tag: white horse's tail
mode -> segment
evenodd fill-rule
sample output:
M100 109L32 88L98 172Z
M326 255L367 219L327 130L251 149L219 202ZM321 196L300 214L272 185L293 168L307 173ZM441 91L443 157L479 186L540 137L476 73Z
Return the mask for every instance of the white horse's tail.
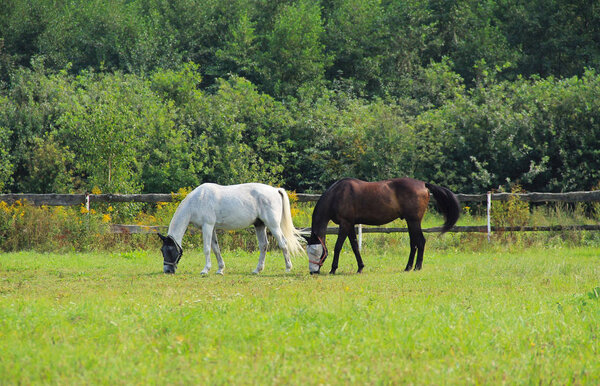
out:
M279 188L278 191L281 196L283 205L283 213L281 222L280 226L287 243L288 250L291 255L299 255L303 253L303 248L300 242L301 238L301 234L295 227L292 220L289 198L286 192L283 188Z

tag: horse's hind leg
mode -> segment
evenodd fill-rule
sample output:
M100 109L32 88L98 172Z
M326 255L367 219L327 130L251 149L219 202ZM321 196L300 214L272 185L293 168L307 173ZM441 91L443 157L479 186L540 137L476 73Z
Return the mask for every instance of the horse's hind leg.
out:
M214 229L212 235L212 250L214 253L217 259L218 263L218 269L216 273L222 275L223 275L223 271L225 267L225 264L221 254L220 248L218 242L217 236L216 229Z
M407 264L404 271L408 271L412 270L415 256L417 248L416 245L413 240L413 236L409 229L410 245L410 251L408 260Z
M289 252L287 245L287 242L279 226L269 227L273 235L282 251L284 257L286 268L286 272L290 272L292 268L292 264L290 259Z
M268 246L268 240L266 230L264 223L259 225L255 225L255 229L258 242L259 246L260 255L259 256L258 264L256 268L253 272L254 274L258 274L264 269L266 253Z
M211 260L210 255L211 251L212 239L214 229L214 225L210 224L204 224L202 228L203 240L203 250L205 257L206 264L204 268L201 272L202 275L208 274L211 268Z
M422 267L423 261L424 251L426 240L419 226L419 231L417 235L417 242L416 240L417 248L417 257L415 266L414 270L420 270Z
M409 259L405 271L410 271L413 265L415 254L417 255L416 263L414 269L419 271L422 267L423 259L425 243L426 241L422 231L420 221L407 221L408 228L409 232L410 244L411 251L410 249Z

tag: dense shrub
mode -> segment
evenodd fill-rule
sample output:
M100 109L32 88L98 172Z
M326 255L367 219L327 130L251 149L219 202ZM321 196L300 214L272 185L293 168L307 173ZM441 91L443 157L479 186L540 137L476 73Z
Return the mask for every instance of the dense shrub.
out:
M74 78L64 71L54 74L39 63L35 71L22 70L14 74L13 86L0 101L0 186L5 191L28 192L74 192L98 187L104 192L167 192L208 181L226 184L253 181L269 183L300 191L322 191L334 181L346 175L370 180L407 176L444 184L459 192L477 193L519 182L528 191L588 190L600 182L600 75L590 69L583 76L566 79L520 79L510 82L496 80L499 69L483 75L478 86L469 90L445 62L430 65L409 97L396 100L364 100L342 90L327 92L316 98L297 98L284 103L258 91L248 80L234 76L217 81L211 93L197 89L202 82L196 65L189 63L176 70L160 70L147 77L133 75L84 72Z
M33 249L41 251L60 251L75 250L79 251L106 248L110 244L107 240L113 237L107 232L110 216L93 211L89 213L83 208L50 207L46 206L37 207L25 202L17 201L11 205L0 201L0 249L4 251L29 250Z

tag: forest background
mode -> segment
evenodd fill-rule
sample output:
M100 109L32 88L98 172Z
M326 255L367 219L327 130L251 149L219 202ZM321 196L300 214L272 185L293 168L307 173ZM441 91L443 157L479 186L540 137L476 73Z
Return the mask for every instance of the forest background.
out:
M369 180L409 176L444 185L460 193L479 193L516 183L531 191L568 191L598 189L600 170L600 6L597 1L529 0L386 1L380 0L101 0L0 0L0 192L67 193L99 190L106 193L168 192L206 182L226 184L259 181L302 192L321 192L333 181L346 175Z

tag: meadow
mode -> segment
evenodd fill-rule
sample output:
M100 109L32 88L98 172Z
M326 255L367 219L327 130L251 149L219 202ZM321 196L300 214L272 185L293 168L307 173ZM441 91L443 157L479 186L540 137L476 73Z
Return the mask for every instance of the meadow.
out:
M294 270L286 275L280 251L269 251L265 271L258 276L250 274L257 262L257 253L236 249L225 250L226 275L200 275L204 262L200 250L187 248L176 275L163 275L159 249L118 252L80 252L59 253L11 252L0 255L0 383L100 384L267 384L597 384L600 380L600 248L596 246L540 245L528 246L481 242L474 248L462 248L460 234L429 235L423 271L404 273L408 250L402 236L365 235L363 254L366 266L363 274L355 275L356 263L348 247L343 250L337 275L309 275L305 257L293 258ZM328 272L332 258L326 262L323 271ZM391 238L382 248L381 237Z

